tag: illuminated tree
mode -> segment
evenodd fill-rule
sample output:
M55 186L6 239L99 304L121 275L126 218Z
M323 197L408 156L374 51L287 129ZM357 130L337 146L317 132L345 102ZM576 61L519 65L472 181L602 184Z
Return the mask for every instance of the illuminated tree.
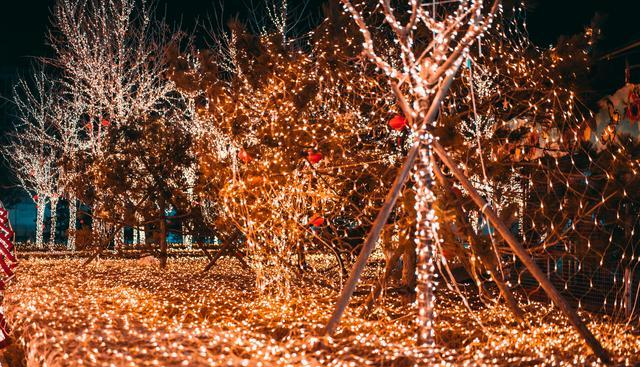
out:
M122 0L97 1L93 0L65 0L56 2L53 11L53 25L49 38L55 54L51 61L62 73L62 83L67 93L74 97L70 102L78 105L92 123L99 123L104 119L116 126L140 115L155 111L159 103L166 100L173 87L163 76L166 69L162 55L179 34L168 32L163 24L152 15L154 9L148 1Z
M96 163L101 158L104 140L110 129L115 129L134 121L141 123L151 114L167 108L173 101L173 85L163 76L166 70L165 53L171 44L178 41L181 36L179 32L169 32L164 24L153 16L154 8L149 1L121 0L98 1L90 0L68 0L56 2L53 12L53 25L49 37L55 56L49 61L60 73L61 92L65 97L66 109L77 116L60 129L75 139L79 138L79 144L65 144L65 156L65 179L73 181L75 186L70 192L80 196L86 196L86 192L93 190L94 183L88 181L80 167L86 167L86 160ZM97 217L93 222L95 235L99 226ZM99 192L91 199L95 203L100 203ZM75 198L71 198L71 208L75 208Z
M95 159L85 159L82 164L85 170L81 181L76 186L90 185L90 189L82 192L81 200L94 208L93 217L111 225L114 235L125 225L135 227L143 227L151 229L154 234L154 243L158 244L161 267L166 267L168 222L176 217L170 213L174 208L178 214L188 213L190 204L187 193L187 183L182 172L184 167L188 167L192 163L188 153L190 149L190 139L180 124L166 116L162 117L155 116L143 121L135 120L129 124L112 127L104 137L101 146L102 155Z
M3 153L22 188L31 196L36 205L36 247L43 248L44 215L47 198L57 198L57 183L59 175L56 159L55 143L50 134L51 124L53 116L52 111L56 103L56 96L53 92L54 86L42 69L34 69L33 80L20 80L14 90L14 101L17 112L16 131L10 145L2 149ZM55 227L54 203L55 199L51 201L52 217L52 223Z
M366 18L377 19L363 16L363 11L370 11L363 5L359 9L348 0L341 0L346 10L350 13L363 35L364 55L370 60L389 78L394 94L411 129L415 132L414 139L415 148L402 172L398 177L403 177L408 169L415 168L413 178L416 194L416 241L418 258L417 281L420 332L418 339L420 343L433 344L433 316L435 265L436 250L438 241L437 220L432 206L435 199L432 190L433 178L431 149L432 127L440 106L471 44L487 29L500 3L496 0L486 16L482 14L483 1L463 1L456 5L447 5L424 7L421 1L414 0L395 9L391 7L390 1L382 0L373 12L382 15L395 43L399 47L390 50L378 41L379 37L373 38ZM327 329L332 332L353 290L361 271L361 264L352 274ZM411 164L417 156L417 165Z

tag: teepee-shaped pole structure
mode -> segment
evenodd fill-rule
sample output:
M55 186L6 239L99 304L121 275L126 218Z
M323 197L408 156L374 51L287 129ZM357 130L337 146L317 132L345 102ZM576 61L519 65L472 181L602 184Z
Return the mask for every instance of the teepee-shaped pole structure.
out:
M367 236L362 249L337 301L336 307L326 326L325 332L329 335L334 333L354 291L371 253L409 175L413 171L416 193L416 249L418 256L417 272L418 342L425 346L434 345L433 318L436 241L438 241L437 222L432 205L435 197L431 189L434 180L433 165L435 155L450 170L485 216L542 287L551 299L565 314L596 355L607 364L610 360L607 353L575 312L535 263L524 248L474 188L430 132L442 102L470 46L487 29L499 7L499 1L495 0L489 10L483 14L483 0L460 1L457 6L450 4L441 8L434 3L424 4L418 0L409 0L409 20L404 24L397 20L389 0L381 0L381 7L385 21L392 31L399 50L402 68L394 67L376 52L371 34L361 12L348 0L341 0L346 10L350 13L360 29L364 39L364 54L390 78L392 87L402 111L413 131L417 132L414 144L394 182ZM415 30L424 24L433 35L423 48L415 48L414 43Z

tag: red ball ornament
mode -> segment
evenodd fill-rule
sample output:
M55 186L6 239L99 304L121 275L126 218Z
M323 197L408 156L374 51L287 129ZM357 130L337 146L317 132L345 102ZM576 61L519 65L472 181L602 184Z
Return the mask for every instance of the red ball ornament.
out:
M308 153L308 159L312 164L316 164L322 160L323 158L323 154L319 152L314 152L313 150L309 150Z
M38 197L39 199L38 195L34 195L33 198L34 201L38 201Z
M388 125L393 129L397 131L401 131L402 130L407 126L407 122L405 118L403 116L399 115L395 115L390 121L389 119Z
M316 227L319 227L323 225L325 220L323 217L317 214L313 214L308 223L308 225Z
M104 118L101 122L101 124L103 127L107 127L110 126L110 121L109 121L105 119Z
M252 159L252 158L247 151L243 148L241 148L238 154L238 158L243 162L246 164L250 162Z

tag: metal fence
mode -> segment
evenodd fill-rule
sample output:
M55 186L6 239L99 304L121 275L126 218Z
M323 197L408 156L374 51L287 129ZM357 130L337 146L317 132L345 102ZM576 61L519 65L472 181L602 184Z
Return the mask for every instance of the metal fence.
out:
M588 311L637 317L640 312L639 308L640 268L618 264L612 264L601 266L594 266L585 264L571 255L556 257L542 257L534 258L537 264L566 299L575 306ZM512 281L522 287L531 299L540 300L547 300L545 292L522 264L517 263L512 274Z

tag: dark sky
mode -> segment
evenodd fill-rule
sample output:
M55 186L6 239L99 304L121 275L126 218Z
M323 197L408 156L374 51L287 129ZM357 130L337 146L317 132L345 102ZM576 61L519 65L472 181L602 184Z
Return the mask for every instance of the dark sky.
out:
M608 17L603 24L605 38L600 47L613 48L640 38L640 1L636 0L535 0L530 8L527 16L531 38L540 45L547 45L553 42L559 35L576 33L589 24L596 11ZM3 0L0 6L0 68L5 70L26 64L29 56L37 56L46 54L45 33L50 13L49 9L54 0ZM166 10L168 18L172 21L183 19L183 24L189 26L197 17L204 18L207 14L212 13L221 1L227 17L238 13L245 14L253 1L254 6L260 4L263 0L158 0L160 12ZM311 0L307 9L316 12L322 0ZM288 0L291 6L298 6L301 0Z
M540 46L551 45L559 36L574 34L589 25L596 12L605 17L601 25L604 37L598 45L597 52L602 54L640 39L640 0L534 0L533 4L528 5L527 22L531 39ZM54 0L0 0L0 99L0 144L8 126L7 103L4 98L10 97L10 89L18 72L24 72L33 56L46 56L49 50L45 42L45 33L49 22L50 8ZM222 5L225 18L238 14L242 17L246 17L252 5L257 6L265 0L158 0L158 10L166 14L170 22L181 22L184 28L191 29L196 18L204 19ZM596 66L595 83L595 94L603 96L613 91L623 85L625 56L612 61L602 62ZM319 6L325 0L310 0L306 10L310 14L319 14ZM626 56L632 64L640 64L640 46ZM0 163L0 197L6 182L7 174ZM632 74L632 81L640 83L640 66ZM289 0L290 8L300 7L300 0Z

